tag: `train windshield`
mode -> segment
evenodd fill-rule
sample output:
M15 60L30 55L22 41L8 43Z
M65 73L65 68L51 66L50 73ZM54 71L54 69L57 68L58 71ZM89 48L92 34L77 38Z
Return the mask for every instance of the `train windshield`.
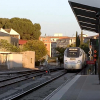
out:
M79 49L78 48L76 49L70 49L70 47L67 51L67 57L79 57Z

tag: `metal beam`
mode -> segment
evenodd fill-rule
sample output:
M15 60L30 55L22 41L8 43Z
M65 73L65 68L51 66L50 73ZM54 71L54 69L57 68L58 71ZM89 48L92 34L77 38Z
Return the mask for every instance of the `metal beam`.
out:
M95 32L98 33L98 30L89 28L87 27L82 26L80 27L84 30Z
M69 1L70 4L73 8L76 7L89 10L97 12L98 10L98 8L89 6L88 5L80 4L73 2L71 2Z
M97 24L99 22L96 20L90 19L85 17L77 16L78 21L81 21L89 23Z
M96 13L84 10L80 9L78 9L74 8L74 10L76 14L77 15L86 16L91 18L95 18L95 15Z

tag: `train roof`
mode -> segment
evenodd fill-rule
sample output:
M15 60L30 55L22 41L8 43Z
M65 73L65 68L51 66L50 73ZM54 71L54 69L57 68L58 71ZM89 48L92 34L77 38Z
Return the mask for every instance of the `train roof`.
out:
M79 47L70 47L66 48L66 50L69 49L81 49L84 53L84 50Z

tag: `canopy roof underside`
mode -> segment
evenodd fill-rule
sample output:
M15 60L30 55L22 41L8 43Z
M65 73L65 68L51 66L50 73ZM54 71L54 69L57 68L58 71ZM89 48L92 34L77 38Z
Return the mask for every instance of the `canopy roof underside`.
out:
M71 7L78 22L80 27L82 30L86 30L98 33L98 25L99 21L97 17L96 19L96 15L99 11L100 13L100 8L98 7L96 7L84 4L77 2L79 3L75 2L73 1L75 0L69 0L69 3ZM93 1L96 2L96 1L97 0ZM100 5L100 2L99 3Z

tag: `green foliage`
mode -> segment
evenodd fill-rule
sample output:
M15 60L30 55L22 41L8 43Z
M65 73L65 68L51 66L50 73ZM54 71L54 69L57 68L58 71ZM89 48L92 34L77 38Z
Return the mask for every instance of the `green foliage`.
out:
M80 45L80 39L79 34L77 38L78 38L78 43L77 47L81 46Z
M76 48L77 46L77 30L76 32Z
M70 44L72 45L67 45L67 47L76 47L76 44Z
M5 24L10 20L6 18L0 18L0 28L5 28Z
M38 61L39 60L47 54L47 50L43 42L38 40L29 40L23 47L23 51L35 51L35 61Z
M29 19L22 18L18 18L16 17L14 18L8 19L4 18L0 18L0 27L6 29L8 28L12 28L20 34L21 39L28 40L35 39L39 39L40 35L41 35L41 31L39 30L41 30L41 26L40 25L35 23L34 25Z
M85 52L87 55L89 51L89 42L86 43L82 43L84 44L80 45L80 49L81 47Z
M13 46L12 44L10 51L13 52L20 52L20 48L16 47L18 46Z
M64 56L64 52L66 48L60 47L56 47L58 48L55 48L57 52L57 56L59 61L61 62L59 63L63 63Z
M5 40L1 39L0 42L0 49L2 49L4 51L10 51L11 47L11 43L10 45L7 40Z
M80 43L80 39L78 33L77 35L77 30L76 32L76 47L79 47Z
M3 51L7 51L16 52L20 52L20 49L17 47L7 42L9 41L2 39L0 41L0 49Z
M82 46L83 42L83 31L81 31L81 41L80 43Z

